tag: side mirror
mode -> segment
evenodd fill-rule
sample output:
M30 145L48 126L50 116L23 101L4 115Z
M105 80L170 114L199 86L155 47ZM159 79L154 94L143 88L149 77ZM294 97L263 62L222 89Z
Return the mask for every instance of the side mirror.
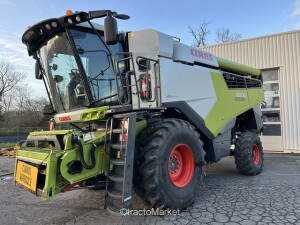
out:
M42 75L40 69L39 64L36 60L35 65L35 78L39 80L43 79L42 78Z
M104 35L105 43L108 45L113 45L117 43L118 39L118 31L117 22L115 18L113 18L111 12L107 12L107 15L105 19L104 20Z

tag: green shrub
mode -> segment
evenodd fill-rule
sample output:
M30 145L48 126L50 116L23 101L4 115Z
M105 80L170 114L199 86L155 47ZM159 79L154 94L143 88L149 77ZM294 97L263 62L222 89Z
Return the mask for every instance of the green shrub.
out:
M0 143L0 149L4 148L8 148L15 147L16 143Z

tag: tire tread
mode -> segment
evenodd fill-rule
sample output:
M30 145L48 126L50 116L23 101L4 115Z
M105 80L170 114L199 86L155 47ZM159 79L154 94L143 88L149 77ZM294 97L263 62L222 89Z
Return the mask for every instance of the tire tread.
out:
M166 198L160 190L158 182L158 163L162 160L167 160L165 159L160 159L157 157L159 148L164 142L170 133L180 129L188 129L197 137L198 143L201 147L200 153L201 159L204 163L204 157L203 142L201 141L199 133L195 129L194 127L187 122L183 120L177 119L165 119L158 123L144 131L140 140L137 146L138 151L137 162L137 180L136 185L138 189L138 193L149 203L151 207L158 208L167 207L171 209L177 207L174 205L166 205ZM201 174L199 174L197 179L202 183L203 175L203 169L201 169ZM188 204L188 205L192 203L195 195Z

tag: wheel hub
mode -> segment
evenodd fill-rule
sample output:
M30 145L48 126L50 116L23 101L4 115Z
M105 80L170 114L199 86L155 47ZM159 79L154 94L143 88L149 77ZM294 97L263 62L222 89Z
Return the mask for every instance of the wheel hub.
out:
M183 188L187 186L193 178L195 166L194 156L192 151L188 145L184 144L180 144L176 146L175 147L171 152L168 163L168 172L172 183L176 186L180 188Z
M172 173L176 173L178 171L180 162L178 157L177 156L173 156L171 157L170 158L169 165L169 169L171 172Z
M254 165L258 165L260 161L260 153L259 146L256 144L255 143L252 147L252 160L254 164Z

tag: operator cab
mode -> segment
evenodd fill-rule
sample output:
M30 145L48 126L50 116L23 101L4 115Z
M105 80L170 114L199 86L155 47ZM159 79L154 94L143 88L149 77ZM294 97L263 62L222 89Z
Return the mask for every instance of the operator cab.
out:
M126 55L125 51L126 49L125 42L122 34L117 34L117 28L116 21L113 17L124 19L130 18L125 15L119 15L110 11L101 10L87 13L81 12L72 14L56 19L50 19L39 23L29 28L23 35L22 40L27 46L29 54L33 56L37 61L37 77L44 80L53 107L57 113L65 113L83 108L107 105L112 106L126 103L130 103L129 97L130 93L124 92L125 73L129 70L129 62L122 60ZM104 27L90 22L89 20L93 18L98 18L106 16Z
M54 103L58 112L66 112L89 106L90 104L99 105L114 105L118 104L118 96L123 99L123 91L117 92L117 86L112 63L120 57L116 57L112 58L112 56L119 52L124 52L124 47L120 41L113 45L107 46L103 40L103 31L98 30L99 36L92 30L81 26L77 26L66 30L66 32L57 35L48 41L38 52L38 57L41 61ZM123 73L125 70L125 63L119 65L120 72ZM89 94L91 99L88 98Z

